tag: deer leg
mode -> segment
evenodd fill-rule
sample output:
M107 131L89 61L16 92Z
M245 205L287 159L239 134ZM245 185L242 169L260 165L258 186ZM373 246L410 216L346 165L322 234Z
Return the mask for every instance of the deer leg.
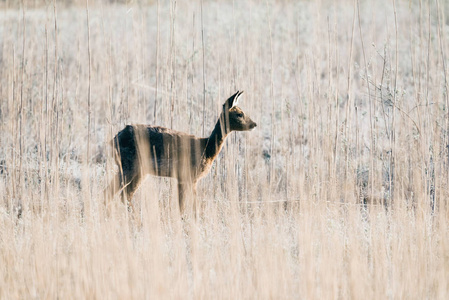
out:
M197 219L198 212L197 209L198 209L197 204L197 187L195 182L192 186L192 190L193 204L193 211L195 215L195 219Z
M113 198L116 193L120 192L121 201L124 205L126 203L129 210L134 211L131 201L141 182L141 175L137 174L133 176L127 174L123 175L120 171L112 180L107 188L104 193L105 203L106 207L108 207L108 202Z
M115 175L107 187L104 191L105 200L108 200L113 198L114 196L121 188L120 180L119 175Z
M132 199L135 193L140 185L141 181L141 177L140 175L136 175L127 183L124 189L124 194L126 194L126 202L127 206L130 211L134 212L134 208L132 204ZM124 195L122 193L122 202L125 203Z
M110 214L110 209L109 205L111 200L112 200L116 193L120 191L122 187L120 179L120 174L116 174L111 181L104 191L104 203L108 217Z
M178 196L179 206L181 217L184 213L185 207L185 198L186 188L186 184L178 183Z
M179 206L181 215L185 214L186 202L189 207L189 211L190 209L190 203L192 196L193 188L192 184L188 183L178 183L178 194Z

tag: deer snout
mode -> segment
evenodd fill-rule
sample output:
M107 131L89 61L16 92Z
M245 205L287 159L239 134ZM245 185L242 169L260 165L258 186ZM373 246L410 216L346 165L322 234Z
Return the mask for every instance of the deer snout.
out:
M256 126L257 128L257 124L254 122L252 122L249 127L250 130L253 130Z

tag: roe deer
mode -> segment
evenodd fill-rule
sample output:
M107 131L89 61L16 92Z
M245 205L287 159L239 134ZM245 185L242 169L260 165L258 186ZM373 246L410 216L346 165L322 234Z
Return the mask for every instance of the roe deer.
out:
M223 104L223 110L210 136L206 138L200 138L163 127L143 125L128 125L115 136L113 140L114 156L120 170L116 177L111 184L111 197L119 191L125 194L130 201L145 175L149 174L160 176L177 178L178 184L179 208L183 216L187 194L195 196L196 192L196 185L199 179L205 176L209 171L213 162L221 150L225 139L230 132L252 130L257 126L239 107L235 106L239 97L243 92L238 91ZM193 208L195 212L196 201L194 197Z

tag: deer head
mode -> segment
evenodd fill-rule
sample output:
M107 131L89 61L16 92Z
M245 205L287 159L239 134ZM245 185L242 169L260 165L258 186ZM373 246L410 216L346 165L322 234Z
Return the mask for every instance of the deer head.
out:
M226 134L230 133L232 131L246 131L254 129L257 125L250 117L243 112L241 108L237 107L236 105L240 96L243 92L238 91L233 95L227 99L223 105L223 111L220 116L220 120L222 125L222 128Z

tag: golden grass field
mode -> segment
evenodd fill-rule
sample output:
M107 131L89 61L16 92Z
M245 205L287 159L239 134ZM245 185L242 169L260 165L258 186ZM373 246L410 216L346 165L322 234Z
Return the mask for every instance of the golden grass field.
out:
M123 1L115 4L105 0L41 1L20 1L0 0L0 299L448 299L449 290L449 4L444 0L338 1ZM215 125L223 101L237 90L246 91L239 105L259 126L252 132L232 133L208 176L198 183L198 197L203 217L180 221L175 180L149 176L133 200L135 211L130 213L118 198L105 200L103 191L118 168L114 165L108 141L127 124L140 123L159 125L206 137Z

